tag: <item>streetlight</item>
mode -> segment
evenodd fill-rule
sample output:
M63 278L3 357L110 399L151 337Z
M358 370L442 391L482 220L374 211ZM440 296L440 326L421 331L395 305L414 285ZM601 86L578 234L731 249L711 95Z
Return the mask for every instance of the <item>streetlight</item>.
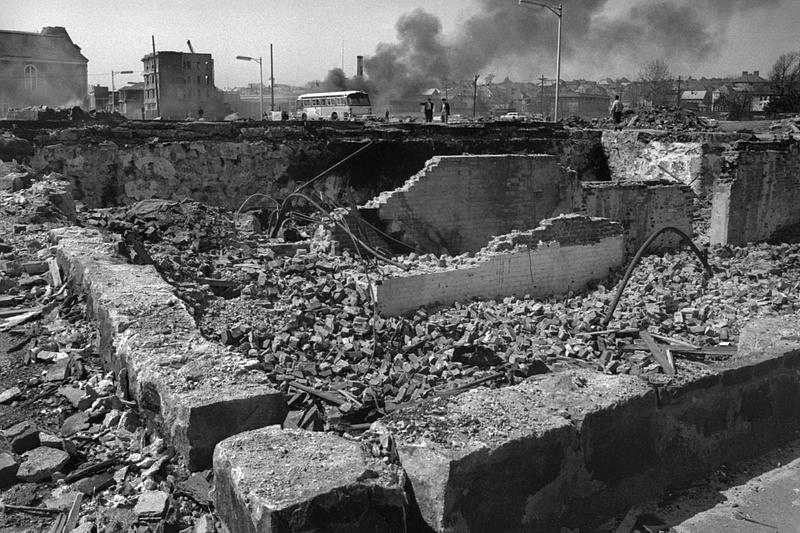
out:
M547 9L558 17L557 57L557 71L555 93L555 102L554 121L557 122L559 114L559 97L560 75L561 45L561 35L563 8L563 4L559 4L558 7L530 0L519 0L519 5L530 5Z
M236 59L246 61L253 61L259 63L260 79L259 91L260 101L260 116L259 120L263 120L263 74L262 57L256 58L248 56L236 56Z
M260 76L260 85L259 89L260 103L260 119L263 120L263 66L262 57L257 58L248 56L236 56L236 59L246 61L253 61L259 64ZM274 111L274 82L273 59L273 51L272 44L270 44L270 73L271 105L271 111Z
M114 71L112 69L111 74L112 79L111 90L111 111L113 114L116 110L115 93L115 85L114 78L115 74L132 74L133 72L132 70Z

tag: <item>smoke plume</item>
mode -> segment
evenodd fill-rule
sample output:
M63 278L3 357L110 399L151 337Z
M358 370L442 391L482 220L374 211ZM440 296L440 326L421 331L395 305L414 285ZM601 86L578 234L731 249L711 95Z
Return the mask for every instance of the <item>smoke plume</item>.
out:
M453 35L444 35L439 18L421 9L405 14L396 22L397 43L379 43L373 55L365 58L365 73L383 99L417 96L424 89L466 79L499 65L529 65L516 74L529 81L552 68L555 53L556 17L547 9L519 6L515 0L478 0L478 13L465 21ZM569 66L566 73L572 77L595 78L616 74L635 77L638 66L653 58L663 58L676 70L692 70L690 65L712 58L724 47L728 26L734 14L749 10L774 8L783 0L673 0L564 0L562 62ZM548 0L553 6L559 0Z

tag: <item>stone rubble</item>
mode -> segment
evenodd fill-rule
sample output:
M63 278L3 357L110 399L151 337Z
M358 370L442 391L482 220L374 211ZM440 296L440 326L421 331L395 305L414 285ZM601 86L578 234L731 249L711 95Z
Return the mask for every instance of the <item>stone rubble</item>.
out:
M54 255L45 238L45 230L77 220L123 235L122 253L133 263L153 263L191 309L207 337L248 358L238 375L257 375L289 394L291 411L285 426L357 434L375 420L411 402L464 390L477 384L493 386L513 384L535 374L578 368L663 381L663 371L644 349L631 349L630 330L644 330L703 348L735 347L742 323L755 317L794 313L800 304L800 244L758 245L745 248L719 247L709 250L716 276L707 280L695 257L686 251L645 258L635 272L609 325L602 323L620 275L581 294L463 302L444 308L421 309L409 317L384 318L375 313L369 284L399 267L370 264L351 254L336 255L325 233L290 225L283 239L270 239L256 231L258 215L243 229L230 213L194 202L147 201L125 209L78 210L56 174L0 191L0 301L0 331L11 344L8 355L20 358L16 382L2 376L0 399L4 442L0 455L0 500L8 505L40 505L52 498L70 503L83 494L78 531L218 531L220 522L210 511L211 472L189 473L152 429L113 375L100 368L95 327L86 320L86 299L54 276L49 261ZM453 258L410 254L396 260L405 267L433 271L475 260L468 255ZM369 432L360 437L373 456L390 463L397 458L390 438ZM691 357L697 371L730 353L711 351ZM8 512L0 517L0 527L16 523ZM414 426L414 431L435 435L435 427Z

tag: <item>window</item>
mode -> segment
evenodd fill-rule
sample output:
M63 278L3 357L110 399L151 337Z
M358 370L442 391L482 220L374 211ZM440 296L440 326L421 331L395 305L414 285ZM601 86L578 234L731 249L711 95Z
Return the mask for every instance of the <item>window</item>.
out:
M24 67L24 82L25 88L31 92L36 91L38 83L38 70L33 64L29 64Z
M205 75L205 81L206 85L209 85L210 83L210 77L209 75Z
M198 75L197 78L197 83L200 84L201 82L201 76Z

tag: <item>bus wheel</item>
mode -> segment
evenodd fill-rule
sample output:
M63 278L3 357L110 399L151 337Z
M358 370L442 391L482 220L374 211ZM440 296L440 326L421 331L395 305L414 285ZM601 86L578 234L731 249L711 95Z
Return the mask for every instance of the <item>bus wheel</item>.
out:
M305 121L307 120L307 116L306 113L303 113L301 116L301 120Z
M338 114L337 112L333 112L331 115L331 120L338 120Z

